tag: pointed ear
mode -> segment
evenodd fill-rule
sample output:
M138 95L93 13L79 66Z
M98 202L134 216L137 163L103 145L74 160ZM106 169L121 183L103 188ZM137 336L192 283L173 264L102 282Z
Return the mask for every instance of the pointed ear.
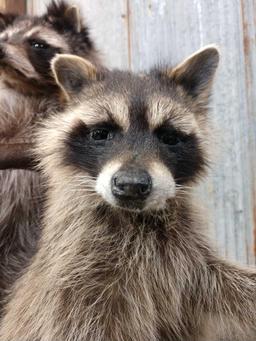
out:
M45 20L47 20L59 30L74 30L78 34L81 30L82 23L81 20L78 7L73 5L73 6L68 5L65 1L57 1L53 0L47 8L47 12L44 16Z
M67 100L70 100L72 97L77 96L82 92L84 88L97 79L97 71L94 65L88 61L80 57L73 55L63 54L59 54L54 57L51 63L52 70L55 80L62 90Z
M174 82L183 87L186 92L192 97L196 97L205 92L210 92L212 83L214 76L216 70L219 62L219 52L217 48L213 45L209 45L199 50L186 59L186 60L173 69L167 71L168 75Z
M81 23L79 10L77 6L70 6L65 12L65 17L72 25L77 33L79 33L81 30Z
M2 32L7 26L12 24L17 17L17 15L13 14L8 14L0 13L0 32Z

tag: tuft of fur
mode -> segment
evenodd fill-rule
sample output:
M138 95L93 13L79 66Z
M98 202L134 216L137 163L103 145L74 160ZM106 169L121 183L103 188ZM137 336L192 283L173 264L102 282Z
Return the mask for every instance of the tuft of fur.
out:
M1 158L6 156L6 163L22 168L23 164L19 159L23 154L25 150L33 145L33 135L35 127L52 112L56 112L65 106L64 98L55 82L49 63L56 54L71 53L79 55L99 64L98 54L90 37L87 26L83 24L75 9L63 1L53 1L49 6L46 13L40 17L20 16L9 14L1 14L0 19L0 144ZM0 170L0 316L5 298L11 286L24 268L31 256L35 251L40 232L39 221L42 206L44 191L37 173L27 170ZM43 44L41 47L35 44Z
M140 75L117 71L98 73L90 64L69 56L60 56L54 59L53 66L57 82L72 98L69 108L62 114L49 119L38 133L37 153L48 188L42 235L39 248L26 272L15 284L0 330L0 341L134 341L217 341L221 340L254 341L256 336L256 271L239 268L219 258L209 244L204 234L200 211L195 205L191 191L193 185L204 172L208 157L209 120L206 109L214 73L218 63L218 52L214 47L208 47L194 55L185 68L183 64L174 69L160 70ZM127 196L122 199L115 197L112 190L113 177L119 169L129 174L132 169L148 171L152 181L152 191L143 202L134 199L132 207ZM83 86L77 87L78 75L80 75ZM68 71L64 79L61 72L68 67ZM181 77L182 85L176 77L177 73Z

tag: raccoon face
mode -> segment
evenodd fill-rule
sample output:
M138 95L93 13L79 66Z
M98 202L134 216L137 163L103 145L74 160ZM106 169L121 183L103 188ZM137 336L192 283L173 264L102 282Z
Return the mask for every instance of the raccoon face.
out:
M0 71L7 76L6 80L14 79L21 82L34 80L42 84L52 82L53 80L50 67L50 62L57 53L72 53L91 59L94 52L94 48L88 34L88 28L83 26L76 7L70 7L64 1L57 2L53 1L49 6L46 14L40 17L32 17L8 15L0 14Z
M189 58L173 69L155 70L145 74L136 75L128 72L112 71L100 73L89 63L78 57L65 55L56 57L53 62L53 69L57 82L71 101L70 108L63 116L57 117L47 124L47 129L40 135L39 148L43 160L43 164L50 176L56 173L56 169L65 169L68 183L72 182L77 176L93 185L91 189L100 199L112 206L130 210L157 210L164 209L168 201L174 199L183 188L197 180L206 168L208 157L206 144L208 139L207 118L206 108L210 91L210 85L218 63L219 55L216 47L207 47ZM60 175L56 175L59 181Z

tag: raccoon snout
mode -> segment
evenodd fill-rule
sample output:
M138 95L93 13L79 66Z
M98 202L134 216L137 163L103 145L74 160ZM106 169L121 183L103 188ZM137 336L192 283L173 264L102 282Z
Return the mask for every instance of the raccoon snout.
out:
M121 170L116 172L113 176L111 182L111 190L113 195L117 198L123 200L127 199L134 200L142 200L146 199L149 195L151 191L152 187L152 180L150 176L146 171L142 170L137 170L131 169L133 170Z

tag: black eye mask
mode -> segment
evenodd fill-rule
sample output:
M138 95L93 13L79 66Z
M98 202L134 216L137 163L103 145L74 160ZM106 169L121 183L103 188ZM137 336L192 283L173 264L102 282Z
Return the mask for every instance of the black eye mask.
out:
M61 49L59 47L55 47L50 45L46 42L44 40L33 38L28 41L27 46L27 54L30 61L34 68L39 74L45 78L49 79L51 78L50 63L52 59L57 53L61 53Z

